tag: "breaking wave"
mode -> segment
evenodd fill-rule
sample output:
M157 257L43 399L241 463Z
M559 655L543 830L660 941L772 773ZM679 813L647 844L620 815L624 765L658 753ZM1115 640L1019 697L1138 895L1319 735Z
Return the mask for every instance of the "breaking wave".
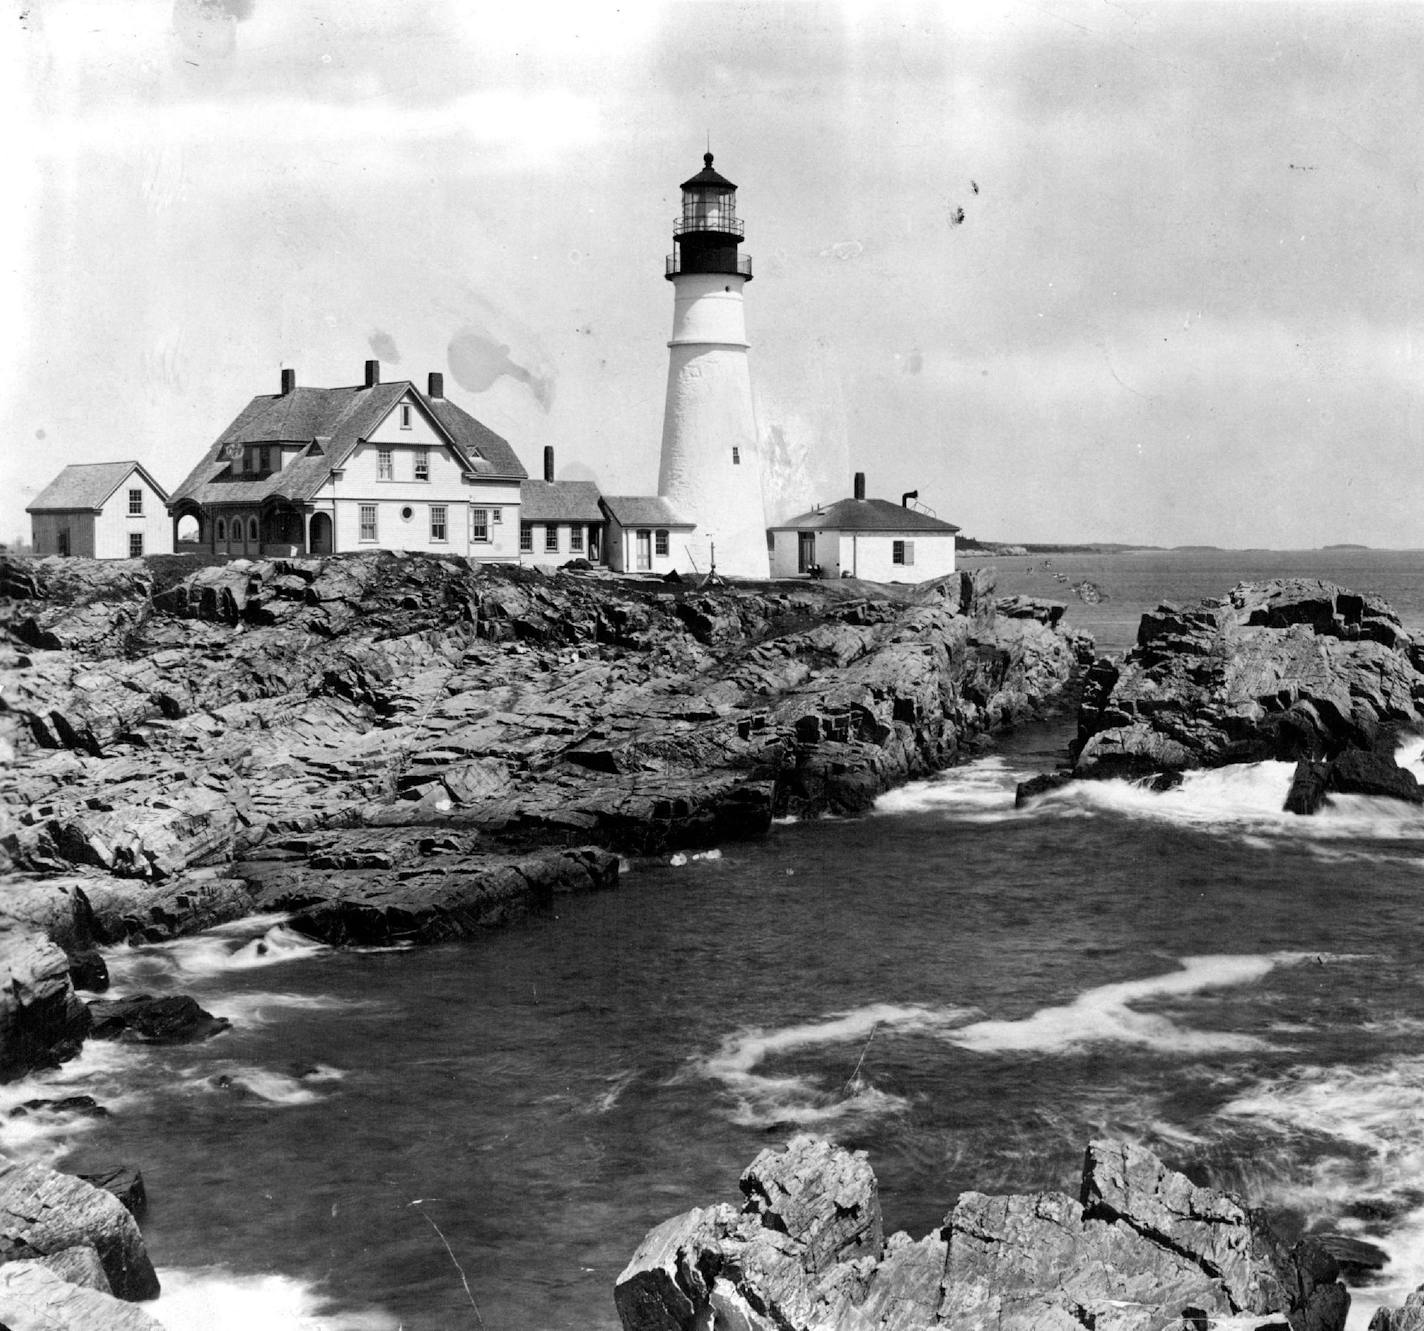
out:
M285 924L285 915L252 917L171 942L117 948L106 952L106 959L115 987L140 986L174 978L196 979L302 960L331 950L325 945L302 936Z
M240 1275L220 1266L193 1269L165 1268L159 1272L163 1291L158 1299L142 1307L169 1331L248 1331L255 1327L267 1331L398 1331L400 1319L379 1309L341 1311L311 1284L278 1274Z

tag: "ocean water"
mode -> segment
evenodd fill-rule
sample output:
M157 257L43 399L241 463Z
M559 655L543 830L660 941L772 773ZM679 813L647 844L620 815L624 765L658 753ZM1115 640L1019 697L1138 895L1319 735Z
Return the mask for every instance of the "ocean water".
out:
M234 1028L202 1046L151 1050L95 1044L62 1071L3 1088L0 1112L35 1096L90 1093L111 1111L105 1118L33 1114L3 1121L3 1150L75 1169L121 1160L143 1168L151 1202L143 1229L166 1290L151 1310L172 1330L260 1326L274 1331L616 1328L611 1285L644 1232L679 1210L737 1196L736 1177L757 1152L808 1129L870 1152L889 1226L924 1233L965 1190L1075 1189L1084 1143L1098 1134L1128 1138L1271 1211L1285 1229L1347 1233L1379 1244L1392 1260L1376 1282L1354 1290L1353 1327L1424 1280L1424 820L1416 809L1347 797L1313 820L1280 813L1291 770L1274 763L1190 776L1176 791L1155 793L1121 782L1071 785L1015 811L1016 782L1058 764L1067 729L1021 730L986 758L886 795L866 817L779 824L764 841L629 866L621 888L473 941L417 951L338 952L303 941L274 916L110 957L117 992L190 992ZM1100 557L1093 577L1122 605L1224 592L1238 578L1308 570L1280 554L1273 565L1237 564L1177 570L1165 556ZM1420 620L1424 556L1378 556L1347 579L1326 561L1308 569L1387 595L1411 623ZM1424 741L1410 741L1401 757L1424 775Z

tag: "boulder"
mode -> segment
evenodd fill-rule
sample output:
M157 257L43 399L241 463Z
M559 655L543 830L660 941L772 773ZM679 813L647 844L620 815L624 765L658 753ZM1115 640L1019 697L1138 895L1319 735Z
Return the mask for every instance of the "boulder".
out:
M131 1302L123 1302L107 1291L69 1278L79 1270L72 1260L55 1269L51 1259L10 1261L0 1266L0 1322L10 1331L165 1331L161 1323Z
M1408 1296L1404 1304L1397 1309L1379 1308L1370 1321L1368 1331L1424 1331L1424 1286L1421 1286Z
M115 1297L132 1301L155 1298L160 1287L134 1218L114 1196L76 1177L62 1174L44 1165L7 1162L0 1166L0 1258L7 1263L18 1259L47 1257L77 1245L90 1244L97 1252ZM0 1265L0 1275L8 1268Z
M1415 663L1423 659L1396 615L1382 600L1317 580L1281 579L1237 586L1225 597L1187 609L1167 604L1142 618L1136 646L1120 665L1100 661L1086 675L1073 754L1077 776L1131 776L1270 759L1302 762L1290 807L1303 812L1317 807L1322 797L1321 778L1308 764L1340 764L1339 776L1326 778L1327 789L1358 789L1417 801L1419 794L1408 773L1400 773L1385 752L1391 734L1424 724L1424 675Z
M1083 1326L1129 1331L1218 1327L1283 1331L1342 1331L1349 1301L1332 1258L1307 1239L1287 1251L1261 1220L1228 1195L1195 1185L1139 1146L1097 1141L1087 1149L1080 1199L1053 1193L993 1197L966 1192L939 1228L917 1241L902 1233L884 1241L874 1178L863 1156L802 1135L781 1152L763 1151L742 1179L745 1205L692 1211L652 1230L616 1283L615 1302L628 1331L681 1331L712 1325L756 1330L923 1331L936 1326L966 1331L1082 1331Z
M75 993L69 975L69 960L58 946L42 936L12 928L0 930L0 1080L12 1080L36 1068L52 1066L76 1055L90 1025L89 1011Z
M199 1006L195 999L185 995L153 996L142 994L111 1000L90 1001L89 1008L92 1019L91 1038L163 1045L199 1042L230 1029L231 1023L227 1018L216 1017Z

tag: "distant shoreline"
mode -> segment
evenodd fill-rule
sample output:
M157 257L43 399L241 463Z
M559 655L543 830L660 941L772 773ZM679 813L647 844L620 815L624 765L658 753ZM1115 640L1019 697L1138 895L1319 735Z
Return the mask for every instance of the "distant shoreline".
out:
M970 554L982 557L1016 557L1058 555L1103 555L1127 553L1254 553L1272 547L1227 547L1205 544L1186 544L1167 547L1155 545L1120 543L1034 543L961 541L957 548L960 554ZM1338 543L1314 547L1301 547L1304 551L1337 552L1351 551L1385 553L1385 549L1357 543Z

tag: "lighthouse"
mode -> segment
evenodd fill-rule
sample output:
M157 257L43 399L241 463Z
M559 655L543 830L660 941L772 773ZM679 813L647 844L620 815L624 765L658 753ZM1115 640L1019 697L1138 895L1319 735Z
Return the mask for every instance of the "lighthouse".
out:
M751 257L738 253L744 227L736 214L736 187L713 168L713 154L706 153L702 170L682 184L682 210L674 225L675 252L667 258L665 276L674 286L674 310L658 489L659 495L696 528L685 540L678 563L698 571L757 578L769 577L759 437L752 395L742 291L752 277Z

